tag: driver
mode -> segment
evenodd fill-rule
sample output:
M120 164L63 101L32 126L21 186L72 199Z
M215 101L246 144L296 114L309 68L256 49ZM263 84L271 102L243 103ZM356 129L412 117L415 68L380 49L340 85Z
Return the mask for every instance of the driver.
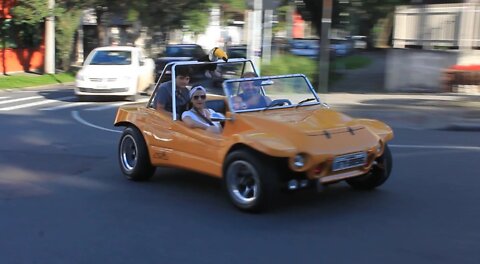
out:
M252 81L240 82L240 86L243 92L238 95L243 101L248 109L261 108L267 107L270 104L271 100L270 98L261 94L261 88ZM247 72L241 77L246 78L252 78L258 76L253 72Z

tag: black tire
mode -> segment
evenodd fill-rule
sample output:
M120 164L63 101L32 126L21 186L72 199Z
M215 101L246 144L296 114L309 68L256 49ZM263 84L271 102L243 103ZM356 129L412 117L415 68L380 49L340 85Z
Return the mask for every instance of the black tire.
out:
M156 168L151 165L147 147L144 138L138 129L134 127L127 127L123 132L119 142L118 155L120 167L125 176L130 180L137 181L142 181L150 179L153 175Z
M223 175L223 179L227 194L231 202L239 209L250 212L260 212L265 210L268 206L272 206L280 190L278 174L274 166L269 166L273 162L268 162L258 154L252 151L246 150L237 150L230 153L226 158Z
M362 176L349 179L347 181L348 184L355 189L364 190L370 190L375 188L381 185L389 178L392 168L392 156L388 145L385 145L385 149L383 155L379 157L375 160L376 164L372 168L369 173Z

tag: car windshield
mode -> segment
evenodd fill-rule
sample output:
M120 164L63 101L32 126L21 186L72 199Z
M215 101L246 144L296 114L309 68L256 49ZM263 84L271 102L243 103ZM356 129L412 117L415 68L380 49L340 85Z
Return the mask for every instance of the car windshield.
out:
M129 51L115 51L111 50L107 51L106 50L96 51L95 53L91 60L89 64L92 65L130 65L132 62L131 56L131 52Z
M290 107L304 106L321 103L319 99L305 76L300 74L292 74L294 75L274 76L228 80L224 82L224 92L228 99L231 111L236 112L245 112Z

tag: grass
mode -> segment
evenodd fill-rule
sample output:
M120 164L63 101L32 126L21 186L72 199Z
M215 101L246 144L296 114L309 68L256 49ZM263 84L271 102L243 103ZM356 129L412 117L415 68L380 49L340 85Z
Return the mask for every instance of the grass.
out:
M309 79L315 85L318 77L317 73L318 61L306 57L302 57L288 54L281 54L283 55L278 55L273 58L270 64L262 64L262 70L261 68L262 75L277 75L295 73L304 73ZM332 83L342 79L342 70L350 70L362 68L368 66L373 61L369 58L361 55L351 55L346 57L334 58L331 62L329 79Z
M38 74L16 74L12 75L0 76L0 89L21 88L27 87L40 86L54 84L59 84L71 82L75 81L75 75L72 73L60 73L58 74L46 74L42 75Z

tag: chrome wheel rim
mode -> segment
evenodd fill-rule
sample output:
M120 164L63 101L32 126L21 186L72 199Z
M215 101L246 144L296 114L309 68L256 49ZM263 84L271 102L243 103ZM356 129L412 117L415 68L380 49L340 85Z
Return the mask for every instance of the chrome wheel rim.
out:
M131 135L125 135L122 139L121 143L120 152L120 157L121 163L124 169L128 171L132 171L135 167L137 163L138 157L138 151L136 143L134 139Z
M248 205L255 202L258 198L260 194L260 183L258 173L254 166L247 162L242 160L232 162L228 168L226 176L226 180L228 189L232 198L238 203L244 205Z

